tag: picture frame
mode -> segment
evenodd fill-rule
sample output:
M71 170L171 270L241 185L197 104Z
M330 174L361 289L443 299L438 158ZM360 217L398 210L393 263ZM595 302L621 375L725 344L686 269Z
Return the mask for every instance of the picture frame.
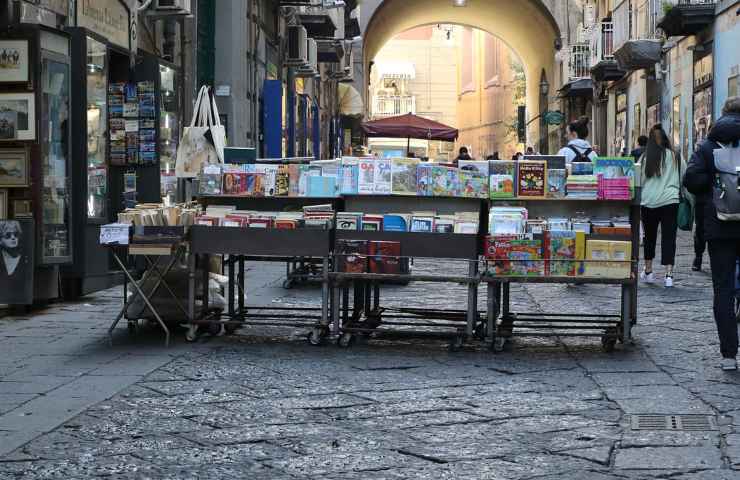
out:
M30 52L28 39L4 39L0 41L0 83L29 83L29 67L30 63L29 50Z
M28 218L33 216L32 205L32 200L28 199L15 199L12 204L13 218Z
M0 220L4 220L8 219L8 190L4 189L0 189Z
M27 305L32 303L33 299L35 243L34 220L29 218L24 219L12 219L0 220L0 304L17 305Z
M29 153L27 149L23 148L14 148L10 149L0 149L0 188L11 188L28 187L30 183L30 170Z
M36 140L35 94L19 92L17 93L0 93L0 119L5 118L6 123L11 120L15 121L12 138L2 138L11 136L7 132L4 134L0 133L0 142L9 141L17 141ZM5 126L6 130L10 130L10 126Z

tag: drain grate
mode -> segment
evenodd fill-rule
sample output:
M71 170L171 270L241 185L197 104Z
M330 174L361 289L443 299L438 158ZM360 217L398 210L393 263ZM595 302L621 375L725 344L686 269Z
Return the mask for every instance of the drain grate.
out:
M690 431L709 431L718 429L716 418L710 415L633 415L631 418L631 430L667 430Z

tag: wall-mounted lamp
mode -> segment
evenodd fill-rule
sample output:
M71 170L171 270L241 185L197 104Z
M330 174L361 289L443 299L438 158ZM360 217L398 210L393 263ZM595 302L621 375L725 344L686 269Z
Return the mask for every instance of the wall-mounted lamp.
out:
M539 86L540 86L540 92L542 96L546 96L549 94L549 90L550 86L546 78L546 77L543 76Z
M463 7L467 6L467 0L452 0L454 8L455 7Z

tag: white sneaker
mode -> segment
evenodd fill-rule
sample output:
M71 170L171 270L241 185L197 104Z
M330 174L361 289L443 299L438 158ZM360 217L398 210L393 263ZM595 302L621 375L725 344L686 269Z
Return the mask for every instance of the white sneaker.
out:
M723 358L720 365L721 365L722 370L727 371L733 371L737 370L737 362L735 358Z
M651 284L655 283L654 272L647 273L643 270L640 275L640 279L644 282L650 284Z
M666 288L670 288L673 287L673 277L671 276L666 275L665 280L665 286Z

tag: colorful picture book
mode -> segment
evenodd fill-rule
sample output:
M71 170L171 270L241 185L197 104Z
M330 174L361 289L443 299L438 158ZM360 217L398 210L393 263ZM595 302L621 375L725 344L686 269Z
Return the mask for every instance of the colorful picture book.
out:
M391 161L388 159L376 159L374 162L374 194L391 194L392 190L392 182Z
M393 158L391 161L391 190L393 195L406 195L415 196L417 193L417 168L420 162L416 159L402 158Z
M547 171L547 196L550 198L563 198L566 194L566 185L567 171L564 169L551 169Z
M490 175L489 180L489 195L491 199L506 198L512 198L516 196L516 182L517 162L506 160L500 161L490 161L489 166Z
M517 164L517 196L524 198L545 198L547 191L547 173L546 162L542 161L519 161Z

